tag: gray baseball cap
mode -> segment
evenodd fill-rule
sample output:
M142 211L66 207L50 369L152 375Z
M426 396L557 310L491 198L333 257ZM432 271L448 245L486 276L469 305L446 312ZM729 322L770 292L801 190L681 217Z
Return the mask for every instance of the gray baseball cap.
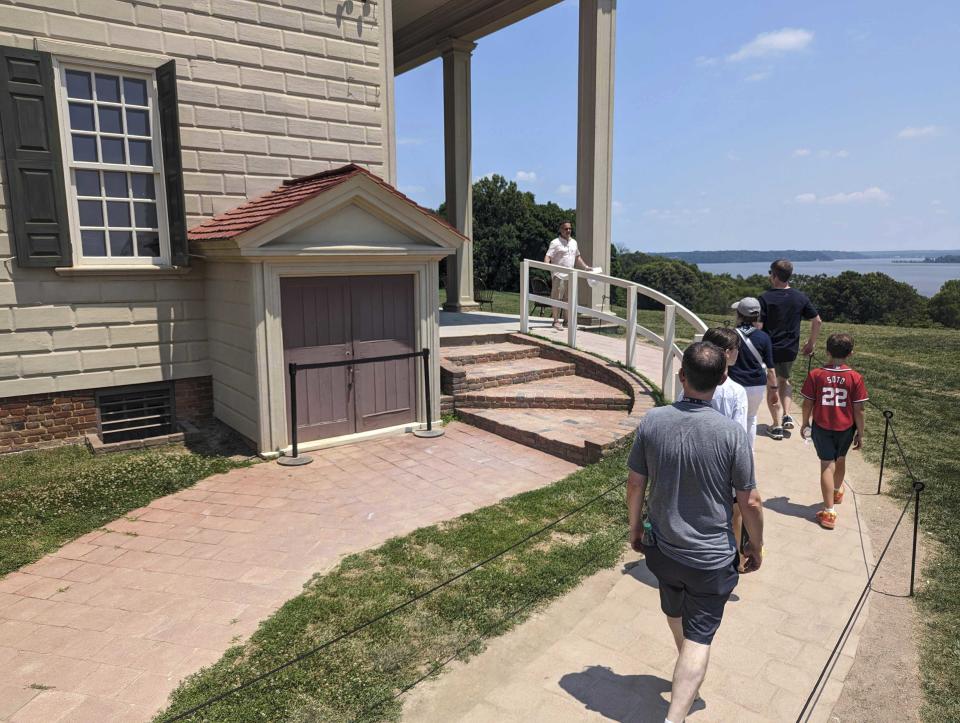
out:
M741 316L748 317L758 315L761 311L761 306L759 300L753 297L746 297L732 304L731 308L736 310Z

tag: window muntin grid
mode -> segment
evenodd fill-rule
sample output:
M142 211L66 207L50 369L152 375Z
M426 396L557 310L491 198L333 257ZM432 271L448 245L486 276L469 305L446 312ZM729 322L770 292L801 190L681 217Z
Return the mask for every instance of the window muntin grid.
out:
M79 257L87 261L123 263L164 263L168 257L162 209L163 204L159 147L155 97L152 78L121 71L70 67L63 67L62 88L67 121L65 130L69 170L74 199L75 224L80 236Z

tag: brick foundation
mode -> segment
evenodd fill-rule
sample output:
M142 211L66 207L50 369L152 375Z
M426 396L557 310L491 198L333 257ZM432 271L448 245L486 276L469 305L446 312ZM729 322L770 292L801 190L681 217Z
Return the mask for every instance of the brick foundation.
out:
M0 398L0 453L52 447L81 443L87 434L97 434L97 413L95 397L96 390L85 390ZM198 377L174 381L174 391L177 419L203 424L212 418L212 381L210 377Z
M212 376L175 380L174 389L176 416L178 420L184 420L197 424L209 422L213 417L213 407Z

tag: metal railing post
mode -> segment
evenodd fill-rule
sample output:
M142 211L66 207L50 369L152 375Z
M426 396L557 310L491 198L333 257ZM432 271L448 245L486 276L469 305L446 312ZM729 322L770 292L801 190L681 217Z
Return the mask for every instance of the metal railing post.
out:
M911 565L910 588L909 595L913 598L915 589L915 576L918 542L918 532L920 508L920 496L925 486L923 482L918 480L913 483L915 495L913 530Z
M578 272L574 269L570 269L568 292L568 345L572 348L576 348L577 330L578 284Z
M676 305L665 305L664 310L665 315L664 320L663 347L661 389L666 402L671 402L675 398L673 382L674 371L673 360L673 347L675 342Z
M885 421L881 460L877 491L878 496L881 492L881 487L884 470L889 428L894 413L890 410L884 410L883 414Z
M528 333L529 323L528 317L529 315L529 264L527 259L523 259L521 267L521 289L520 333Z
M636 338L637 300L637 290L635 286L627 287L627 319L626 342L626 349L625 362L628 367L633 368L635 364Z
M288 368L288 372L290 376L291 402L291 435L293 458L298 457L298 436L297 413L297 395L296 384L297 366L295 362L291 362Z
M413 431L414 436L425 438L429 438L441 436L445 433L443 429L434 429L432 425L432 391L430 377L430 350L426 347L422 349L424 390L426 425L426 429L417 429Z
M288 364L288 371L290 379L290 434L291 440L292 456L288 457L281 455L277 460L279 464L286 466L298 466L311 463L313 458L305 455L301 457L298 452L297 395L297 379L298 365L295 361Z

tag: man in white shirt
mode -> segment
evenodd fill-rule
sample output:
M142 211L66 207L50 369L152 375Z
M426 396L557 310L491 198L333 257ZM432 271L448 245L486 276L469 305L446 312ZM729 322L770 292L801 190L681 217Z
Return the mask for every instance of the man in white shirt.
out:
M559 226L559 236L551 241L543 262L570 268L577 267L588 271L592 269L582 260L576 240L572 236L572 223L564 220ZM551 299L565 301L567 300L569 275L561 272L553 272L552 277ZM552 306L553 327L559 329L563 329L558 319L559 308ZM565 321L569 323L566 310L564 312Z

